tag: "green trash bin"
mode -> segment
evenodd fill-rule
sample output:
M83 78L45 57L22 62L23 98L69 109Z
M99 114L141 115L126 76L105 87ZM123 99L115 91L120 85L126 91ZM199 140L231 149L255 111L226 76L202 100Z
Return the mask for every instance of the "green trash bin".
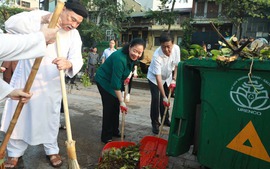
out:
M196 151L199 162L205 166L214 169L270 169L270 98L270 61L264 61L254 60L251 77L248 76L249 71L252 60L238 60L231 63L225 67L220 67L214 60L202 60L194 59L179 64L180 68L178 72L177 89L177 95L175 96L174 105L172 116L172 124L169 136L167 151L168 155L176 156L182 154L187 151L190 145L197 142ZM195 125L196 111L195 106L201 104L199 122L198 133L194 132L196 128L187 124ZM200 93L196 93L197 89L186 92L185 86L195 86L191 82L197 82L200 86ZM190 74L196 72L196 78L185 75ZM199 97L200 101L189 98L193 96ZM188 101L193 103L183 104ZM190 78L195 79L197 80L190 80ZM186 98L187 101L183 102Z

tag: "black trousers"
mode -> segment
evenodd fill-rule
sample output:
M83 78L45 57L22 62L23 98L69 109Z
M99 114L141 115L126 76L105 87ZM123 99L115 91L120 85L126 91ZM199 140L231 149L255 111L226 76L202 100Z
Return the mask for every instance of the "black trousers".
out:
M161 117L160 116L161 122L164 114L165 108L163 104L163 99L160 93L158 86L153 83L149 80L148 79L151 95L151 101L150 114L152 125L155 125L160 124L159 121L159 113ZM169 89L166 83L165 82L163 86L166 95L168 98ZM169 120L169 114L167 110L167 116L166 114L165 122Z
M89 64L88 66L89 70L88 69L89 73L88 71L89 78L91 82L94 82L94 76L96 72L96 66L94 65Z
M112 139L112 136L118 134L119 132L119 119L120 105L119 101L116 97L112 95L103 88L97 83L97 86L101 96L103 108L102 130L101 136L101 140L107 141L106 140Z

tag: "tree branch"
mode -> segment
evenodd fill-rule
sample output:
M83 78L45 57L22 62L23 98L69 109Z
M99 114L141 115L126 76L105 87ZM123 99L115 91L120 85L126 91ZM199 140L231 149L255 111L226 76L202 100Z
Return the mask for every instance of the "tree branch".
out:
M229 44L225 38L223 36L218 30L213 23L214 22L210 22L210 23L213 28L222 39L227 46L234 52L232 53L236 53L237 50L235 49L234 48L231 44Z

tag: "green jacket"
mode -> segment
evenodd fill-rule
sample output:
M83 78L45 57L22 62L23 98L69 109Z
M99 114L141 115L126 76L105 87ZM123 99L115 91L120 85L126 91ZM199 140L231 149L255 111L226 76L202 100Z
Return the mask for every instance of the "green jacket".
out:
M129 55L123 53L121 49L114 52L112 53L98 69L95 76L95 81L102 86L105 90L111 94L116 97L115 91L113 90L121 90L122 85L124 81L128 76L133 69L134 65L136 61L131 60L129 56Z

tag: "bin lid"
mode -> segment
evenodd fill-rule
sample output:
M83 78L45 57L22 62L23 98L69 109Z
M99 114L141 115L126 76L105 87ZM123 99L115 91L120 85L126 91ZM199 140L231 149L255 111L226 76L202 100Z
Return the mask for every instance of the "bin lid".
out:
M241 60L236 60L232 62L228 63L224 65L218 64L217 61L210 59L205 59L194 58L184 61L186 66L202 67L207 68L212 68L231 69L236 69L245 70L249 70L251 65L252 61L251 59ZM264 60L254 59L253 63L252 70L259 70L266 71L270 71L270 60Z

